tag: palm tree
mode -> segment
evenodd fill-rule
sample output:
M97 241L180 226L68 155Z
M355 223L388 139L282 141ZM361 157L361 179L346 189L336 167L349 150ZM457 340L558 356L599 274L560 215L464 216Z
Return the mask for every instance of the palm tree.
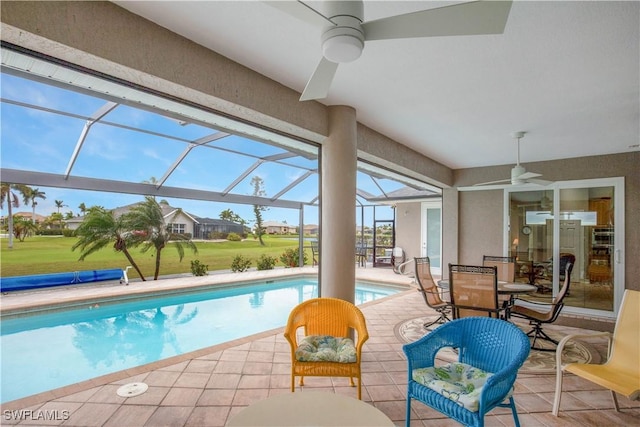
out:
M78 208L83 216L86 214L87 210L86 204L83 201L78 207Z
M89 255L97 251L102 249L112 242L114 250L118 252L122 252L144 282L145 278L137 264L133 259L128 249L136 246L140 243L134 239L134 235L124 225L122 216L117 218L113 215L113 211L94 206L88 210L88 213L76 231L79 241L73 245L72 250L80 248L82 252L79 260L82 261Z
M142 245L141 252L145 252L152 248L155 248L155 267L154 280L158 279L161 261L161 252L172 239L174 246L178 252L180 261L184 258L184 246L187 246L196 255L198 251L196 245L186 236L182 234L171 234L168 224L166 224L161 206L153 196L146 196L145 201L131 208L129 212L123 215L123 220L127 227ZM182 212L179 208L174 214L172 220Z
M27 186L20 184L5 183L3 181L0 185L0 207L3 207L5 200L7 200L8 214L8 248L13 250L13 239L14 235L13 224L13 218L12 207L16 208L20 206L19 198L17 193L24 194L26 190Z
M59 230L63 230L63 220L64 218L62 214L57 212L53 212L55 213L51 213L47 220L47 225L51 226L52 227L56 226Z
M35 209L38 203L36 201L37 198L44 200L46 199L45 192L39 190L39 188L35 188L27 187L28 190L24 193L24 201L25 205L31 205L32 209L32 220L35 225L36 221L36 216Z
M244 226L244 225L248 222L243 219L240 216L230 209L227 209L220 212L219 217L220 219L229 221L234 222L240 224Z
M58 214L59 213L61 208L69 206L65 204L64 205L63 201L59 200L54 200L54 202L58 210Z
M19 241L23 242L27 235L29 235L34 232L37 231L37 227L33 221L24 218L19 216L14 219L14 235Z

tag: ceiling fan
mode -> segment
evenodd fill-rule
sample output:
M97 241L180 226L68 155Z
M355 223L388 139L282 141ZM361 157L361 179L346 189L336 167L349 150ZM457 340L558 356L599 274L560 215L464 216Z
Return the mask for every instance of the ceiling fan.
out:
M300 99L301 101L326 98L331 84L339 64L353 61L359 58L364 48L365 41L406 38L465 35L502 34L510 11L512 1L475 1L415 12L364 22L364 4L362 0L356 1L326 1L321 3L325 6L321 12L302 1L267 1L267 3L295 17L315 25L324 26L321 37L323 57L307 84Z
M541 174L532 172L527 172L525 168L520 163L520 141L524 136L527 133L523 131L513 132L511 136L517 140L517 160L516 164L511 171L511 179L506 179L475 184L475 186L490 185L506 183L510 182L513 185L519 185L529 183L539 184L545 186L552 182L536 178L543 176Z

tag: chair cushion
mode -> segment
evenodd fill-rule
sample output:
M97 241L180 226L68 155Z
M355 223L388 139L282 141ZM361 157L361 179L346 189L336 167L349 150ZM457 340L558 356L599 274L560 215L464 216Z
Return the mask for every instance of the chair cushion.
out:
M356 363L356 349L353 341L348 338L336 337L325 335L310 335L301 340L295 352L295 357L297 361L308 362L327 362Z
M455 362L443 366L414 369L412 373L412 379L418 383L423 385L451 400L468 410L476 413L479 409L479 401L481 392L483 387L486 382L493 374L463 363Z

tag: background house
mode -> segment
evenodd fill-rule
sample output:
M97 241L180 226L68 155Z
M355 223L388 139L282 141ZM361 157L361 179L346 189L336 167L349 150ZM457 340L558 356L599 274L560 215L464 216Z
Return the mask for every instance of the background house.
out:
M32 220L33 218L33 212L22 211L20 212L13 213L14 218L15 217L19 217L23 218L27 220ZM35 216L35 223L38 224L43 224L47 217L40 215L36 213ZM6 220L6 216L2 216L0 219L0 224L5 224Z
M244 227L240 224L225 220L199 217L191 214L176 207L171 206L165 201L160 201L159 204L162 210L165 221L171 228L171 233L182 234L189 234L196 239L203 239L226 238L227 233L234 232L240 235L244 234ZM65 221L67 228L74 230L77 229L84 219L84 216L79 216ZM136 203L116 208L113 211L116 217L120 216L128 212Z
M194 216L195 220L193 238L206 240L209 239L225 238L230 233L235 233L241 236L245 234L244 226L240 224L231 221L220 219L205 218Z
M303 226L305 227L303 228L305 236L306 235L317 235L319 231L319 228L317 224L308 224Z
M267 234L283 234L296 233L298 227L275 221L266 221L262 224L264 229Z

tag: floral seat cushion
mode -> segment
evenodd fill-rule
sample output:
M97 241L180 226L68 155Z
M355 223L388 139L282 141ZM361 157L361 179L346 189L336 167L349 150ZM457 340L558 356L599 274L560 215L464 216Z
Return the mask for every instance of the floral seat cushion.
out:
M355 346L352 340L348 338L336 337L325 335L310 335L301 340L295 352L296 361L309 362L327 362L356 363L356 351Z
M412 373L412 379L417 382L431 389L472 412L477 412L479 409L479 401L481 392L483 387L486 382L493 374L463 363L455 362L443 366L414 369ZM511 397L511 391L507 397Z

